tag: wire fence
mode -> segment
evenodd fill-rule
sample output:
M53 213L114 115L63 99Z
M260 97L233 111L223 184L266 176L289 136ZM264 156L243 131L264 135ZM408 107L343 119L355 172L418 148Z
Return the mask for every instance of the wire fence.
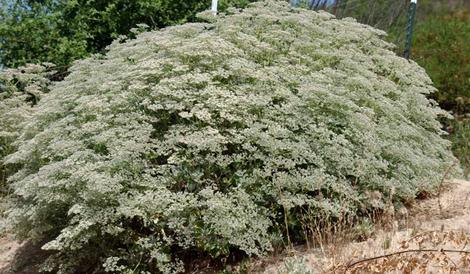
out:
M383 30L389 34L387 38L389 41L397 45L397 52L403 52L407 35L409 39L408 44L410 45L412 30L409 25L410 16L408 12L410 8L410 0L291 0L290 3L294 6L302 7L317 10L325 10L333 14L338 18L354 17L358 22L370 25Z

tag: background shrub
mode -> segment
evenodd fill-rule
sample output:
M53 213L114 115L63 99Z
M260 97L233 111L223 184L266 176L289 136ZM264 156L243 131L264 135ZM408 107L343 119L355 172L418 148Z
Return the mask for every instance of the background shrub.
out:
M130 35L133 28L140 24L146 24L152 29L156 29L195 20L196 13L208 9L211 4L211 0L174 0L170 1L162 0L110 0L106 1L94 0L9 0L0 2L0 63L8 67L16 67L30 63L52 62L57 65L57 69L64 73L72 61L86 57L91 54L101 52L115 39L122 35ZM242 7L249 3L249 0L220 0L220 9L225 9L229 6Z
M449 13L442 13L423 19L419 24L416 31L416 44L413 49L415 60L424 67L433 80L438 92L433 96L440 104L444 108L452 110L456 113L470 113L470 10L462 10Z
M418 21L413 49L413 58L426 69L438 90L430 97L438 101L441 107L452 112L455 117L455 121L449 122L450 139L453 143L453 151L460 160L467 175L470 169L470 128L468 118L470 114L470 42L470 1L426 1L421 4L421 15Z
M272 249L272 240L280 235L293 241L303 238L302 227L311 225L320 218L333 220L346 216L359 216L369 210L382 208L384 199L402 200L414 198L419 191L431 190L441 181L441 173L456 161L449 150L450 142L443 139L438 117L447 115L425 96L435 90L422 67L397 56L391 51L392 45L382 40L383 32L350 20L337 20L327 13L290 8L286 2L262 1L241 12L231 8L226 16L205 16L208 23L188 24L140 34L134 40L114 42L107 54L77 62L71 69L68 77L52 86L52 90L38 105L33 117L29 118L17 144L19 150L7 157L7 164L22 166L10 179L15 192L15 201L9 212L9 221L19 237L49 241L43 248L53 251L44 269L61 273L102 271L123 273L146 272L175 272L183 270L187 257L206 255L222 260L236 251L258 256ZM372 202L366 196L373 190L384 194Z

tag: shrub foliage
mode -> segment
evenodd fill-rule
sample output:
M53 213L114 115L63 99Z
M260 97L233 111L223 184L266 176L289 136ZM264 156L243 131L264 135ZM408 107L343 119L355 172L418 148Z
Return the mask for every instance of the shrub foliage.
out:
M47 65L30 65L16 69L8 69L0 72L0 195L7 191L6 182L8 175L14 172L14 168L4 165L3 158L9 154L15 151L14 141L18 138L22 129L23 123L31 117L34 110L33 107L48 90L50 83L49 77L53 74L52 70L53 66Z
M67 274L84 263L91 268L82 272L103 271L124 273L175 272L183 270L187 255L208 254L215 258L224 258L233 252L260 255L270 250L280 236L292 239L301 234L301 228L320 218L338 218L345 215L353 216L374 208L379 208L392 196L395 201L413 198L419 191L432 189L441 180L441 173L455 162L436 117L446 114L425 96L434 91L431 81L422 68L395 55L391 50L392 46L382 40L383 32L347 19L337 20L330 14L293 8L280 1L262 1L242 11L232 9L217 18L205 14L206 23L188 24L140 34L133 40L114 42L107 54L77 62L71 69L70 75L53 86L49 96L40 101L33 117L29 119L18 142L18 150L7 158L7 163L20 165L22 169L10 178L16 200L9 212L10 221L20 237L48 241L43 248L53 252L45 268ZM371 191L383 193L372 201L367 198Z

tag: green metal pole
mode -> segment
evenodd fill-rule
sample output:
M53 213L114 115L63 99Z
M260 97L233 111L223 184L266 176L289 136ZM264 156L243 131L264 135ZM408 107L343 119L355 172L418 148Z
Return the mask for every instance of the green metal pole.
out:
M406 33L406 38L404 54L404 58L409 59L411 50L412 43L412 39L415 21L416 14L417 8L417 0L411 0L410 5L410 7L408 17L408 23Z

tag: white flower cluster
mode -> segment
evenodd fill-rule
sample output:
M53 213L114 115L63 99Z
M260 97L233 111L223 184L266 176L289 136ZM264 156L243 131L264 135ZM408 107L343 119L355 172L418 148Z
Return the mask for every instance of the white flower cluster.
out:
M5 186L6 182L6 177L13 171L11 167L8 167L3 164L3 158L15 150L14 142L19 136L24 122L30 119L34 110L32 107L41 97L47 91L50 84L49 76L53 73L52 71L53 65L48 64L42 65L29 65L15 69L7 69L0 71L0 193L7 191Z
M377 191L387 200L393 195L394 202L413 198L419 191L432 189L439 181L442 173L454 160L437 118L445 113L425 96L435 89L422 67L397 56L390 50L392 46L382 40L383 32L347 19L338 20L328 13L292 8L283 1L266 0L253 4L243 11L231 10L207 23L187 24L139 34L135 40L115 41L106 55L77 62L66 79L56 84L40 102L34 115L28 122L17 144L20 149L6 158L8 163L21 165L21 170L10 178L17 199L9 214L11 223L20 237L50 240L43 248L56 251L47 268L68 274L84 262L110 272L133 273L177 272L183 269L189 254L209 254L216 258L223 258L233 252L242 251L249 255L259 255L271 249L273 237L290 229L291 239L300 238L306 220L356 214L383 205L383 201L368 201L366 193Z

